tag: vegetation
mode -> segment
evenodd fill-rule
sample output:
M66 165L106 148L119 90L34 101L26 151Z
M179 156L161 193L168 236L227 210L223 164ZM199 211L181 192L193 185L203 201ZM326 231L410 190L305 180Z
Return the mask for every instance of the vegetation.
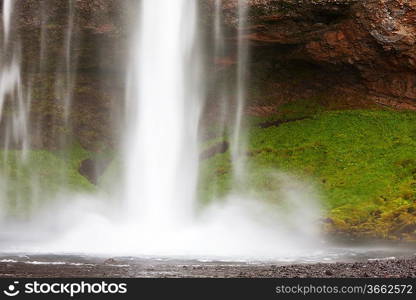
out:
M304 100L286 105L278 110L282 113L268 119L256 118L250 121L247 152L249 174L248 181L254 190L261 191L265 200L276 201L269 192L273 189L268 182L270 177L264 176L266 171L272 169L291 173L307 180L311 178L322 194L323 206L327 217L324 221L325 228L331 232L359 236L367 236L379 238L398 238L415 239L416 224L416 113L408 111L364 110L324 111L316 102L310 101L306 106ZM226 194L230 187L231 166L228 152L216 155L203 163L202 170L201 197L205 202L216 197ZM262 122L279 119L302 119L264 128L257 126Z
M8 201L4 209L13 215L23 216L42 204L52 196L66 189L77 191L93 191L94 187L87 179L79 174L78 169L81 161L92 155L77 144L66 151L58 151L54 152L43 150L34 150L26 152L15 150L6 152L0 150L0 166L1 174L0 178L1 190L3 194Z
M329 110L314 99L289 103L279 108L279 113L269 117L251 117L247 123L248 132L247 141L248 146L246 157L248 174L246 180L250 185L244 186L245 192L254 192L256 197L273 204L278 204L280 195L276 193L280 182L276 172L284 172L305 182L312 182L321 196L323 213L322 225L330 233L345 236L416 240L416 112L373 109L359 110ZM14 215L24 215L65 189L76 191L94 191L95 187L78 172L80 163L93 155L76 143L72 148L60 151L32 150L25 154L21 151L0 152L0 169L5 176L0 177L1 190L9 201L5 209ZM230 151L203 160L201 167L199 192L203 203L222 198L230 191L232 179L232 165L230 161ZM116 158L110 165L100 180L100 186L104 186L118 171L120 163ZM205 142L203 147L208 148L227 139L226 137L216 137Z

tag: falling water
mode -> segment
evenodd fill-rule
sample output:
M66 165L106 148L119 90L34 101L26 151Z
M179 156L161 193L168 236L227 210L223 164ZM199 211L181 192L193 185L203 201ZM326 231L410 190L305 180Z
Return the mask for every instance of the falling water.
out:
M192 92L197 81L190 76L193 70L186 67L198 68L198 61L190 59L194 47L196 19L196 0L144 0L141 4L140 20L133 43L132 61L128 85L127 108L129 118L126 142L126 194L129 216L144 226L149 228L173 226L175 223L187 221L191 216L196 181L197 159L197 138L199 95Z
M109 218L102 207L106 205L105 196L98 193L92 201L90 196L81 197L81 205L75 204L76 194L66 193L65 207L54 211L50 206L45 210L54 218L38 218L34 225L59 223L66 230L54 236L51 242L37 243L36 247L25 246L25 251L32 249L45 252L111 253L135 255L156 255L198 257L254 258L258 259L294 256L316 238L315 226L310 226L316 216L312 190L291 178L280 174L273 174L273 180L284 188L275 192L281 194L282 202L293 207L288 221L287 211L280 211L246 195L231 194L196 213L198 201L196 194L199 162L198 136L201 112L206 92L201 83L208 77L203 68L203 48L198 39L198 0L141 0L137 6L138 16L132 30L126 92L125 128L122 145L123 176L120 184L124 193L115 200L123 203L121 218ZM244 38L244 31L247 24L247 9L245 0L239 0L238 5L238 29L234 107L223 105L221 114L231 142L231 155L235 176L239 180L246 171L244 161L246 145L242 127L245 101L245 80L249 56L248 45ZM57 78L55 95L60 98L66 120L71 112L73 85L76 74L70 73L73 54L71 49L74 26L73 7L69 6L70 15L64 42L65 49L61 72ZM10 65L2 64L2 76L0 90L1 101L12 91L20 90L18 60ZM217 0L215 39L217 43L214 55L223 54L225 41L221 26L221 2ZM46 60L48 53L44 48L48 36L42 27L40 57ZM230 87L222 85L221 102L228 101ZM26 114L21 120L28 120L27 107L23 105L17 112ZM21 125L21 135L25 135L26 125ZM4 0L5 7L10 7L10 1ZM40 62L40 70L46 67L44 62ZM232 123L226 119L232 113ZM11 9L2 9L11 15ZM10 28L7 22L4 28Z
M3 3L3 10L2 8L3 14L3 30L4 42L8 41L10 30L10 26L12 11L13 7L12 6L12 1L10 0L4 0Z
M249 49L248 43L244 35L247 25L247 0L238 0L238 14L237 37L237 64L236 87L236 105L234 119L234 123L232 127L231 142L231 156L234 168L233 170L234 174L234 178L237 182L242 181L245 171L245 161L246 143L242 131L244 111L244 108L246 100L246 83L248 70L247 67L248 65Z
M70 122L69 118L71 111L72 102L73 98L73 92L75 80L76 72L74 72L75 63L76 59L75 55L72 50L74 49L73 45L75 41L73 35L75 27L74 21L75 17L74 6L74 2L70 0L68 2L68 18L64 40L64 52L63 61L60 65L60 69L57 70L57 77L55 85L55 93L62 102L63 103L64 119L66 126L70 126Z
M198 84L203 78L200 68L202 51L197 46L197 8L194 0L143 0L140 7L140 22L136 25L132 48L131 65L127 89L127 126L125 148L126 211L128 215L127 236L137 236L137 240L129 245L136 248L136 253L147 254L208 256L272 256L289 250L294 251L299 240L289 238L290 228L304 226L305 220L309 221L314 212L302 192L292 193L294 188L301 189L301 185L292 180L290 188L278 192L296 209L302 218L293 217L287 229L279 220L286 212L269 213L269 208L258 201L231 194L224 203L206 207L204 212L195 218L195 207L198 200L195 193L198 164L198 130L200 111L203 101L203 91ZM238 4L238 30L236 92L233 122L231 126L231 153L236 180L241 180L244 172L245 143L242 128L245 100L245 82L248 60L248 45L244 38L247 17L247 2L242 0ZM216 16L215 40L221 44L222 33L218 24L221 17ZM307 234L312 233L311 227L307 226L298 231ZM224 45L217 44L213 52L220 53ZM280 182L289 180L278 178ZM304 207L308 213L302 214Z
M55 147L63 149L68 143L68 135L55 124L63 123L68 133L72 127L69 118L72 107L71 103L74 87L73 52L72 41L74 26L74 16L73 1L68 1L69 14L62 47L58 44L56 48L62 50L62 57L52 57L46 50L49 42L47 16L44 11L47 7L45 2L40 3L40 10L33 14L39 14L39 21L42 25L40 29L39 63L23 61L25 42L20 35L19 21L20 3L12 0L4 0L2 10L2 27L0 47L0 143L2 147L0 162L2 166L0 181L3 187L0 192L3 207L2 211L4 215L10 214L16 216L27 218L37 211L49 196L48 192L42 184L42 165L32 163L39 157L37 150L48 147L42 139L46 136L53 136ZM60 186L56 188L54 193L66 190L67 173L64 169L68 167L63 160L56 159L57 168L56 181L60 180ZM49 119L46 109L41 107L48 93L50 89L54 99L48 106L54 105L55 111L63 111L62 120L58 120L55 115ZM53 79L49 77L47 68L51 58L57 61L57 67ZM34 85L38 97L33 97Z
M22 149L27 149L28 143L28 106L24 98L21 75L20 64L20 49L19 44L13 41L13 37L11 30L11 24L13 13L13 0L3 0L3 40L1 44L1 51L2 55L0 63L2 71L0 75L0 121L4 121L4 110L7 100L11 97L12 115L5 126L3 138L6 150L19 144Z
M1 153L0 162L5 162L11 154L16 156L17 166L22 166L27 158L27 152L30 141L29 131L28 128L30 103L22 85L22 81L20 65L20 46L18 37L12 29L13 26L14 4L12 0L3 0L3 31L2 33L3 39L0 44L0 51L1 55L0 60L0 137L3 150ZM12 182L9 175L11 171L7 168L3 168L0 178L1 190L0 195L7 201L2 201L2 214L6 213L10 206L16 211L25 209L26 203L22 201L19 191L13 201L10 197L9 189ZM14 154L13 152L14 148L20 150Z

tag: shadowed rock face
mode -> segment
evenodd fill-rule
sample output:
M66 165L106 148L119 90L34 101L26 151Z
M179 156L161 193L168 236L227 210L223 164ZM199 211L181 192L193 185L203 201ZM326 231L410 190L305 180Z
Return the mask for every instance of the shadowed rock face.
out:
M120 58L124 55L119 52L127 50L122 46L125 38L126 24L124 23L127 19L129 10L125 10L125 4L129 1L100 0L78 1L28 0L14 4L16 10L14 19L23 44L23 60L27 69L31 71L38 69L39 60L46 59L42 71L56 70L62 62L67 49L68 41L70 37L70 48L73 59L71 66L75 69L81 70L103 68L114 70L119 67Z
M355 77L355 83L345 85L349 89L357 91L368 96L373 100L388 105L397 105L401 108L414 108L416 101L416 2L407 0L248 0L250 26L244 30L244 35L256 48L252 52L264 55L259 60L294 62L307 62L322 68L329 74L331 69L341 78L347 75ZM234 11L238 0L223 0L223 11L225 22L232 28L236 26L238 18ZM214 0L208 0L212 4Z
M71 1L37 0L14 1L14 14L12 18L12 31L10 35L20 51L22 73L24 86L30 89L32 103L30 112L32 124L30 128L32 147L54 149L65 147L65 143L74 139L79 141L85 148L95 151L111 146L119 134L113 131L114 118L121 109L124 95L124 68L126 53L127 22L131 10L126 9L127 1L105 0ZM64 118L65 102L67 97L72 98L68 121ZM7 115L0 124L0 132L7 125ZM16 50L9 50L7 55L16 54Z
M99 178L103 175L111 161L110 160L109 158L105 158L99 157L100 158L87 159L81 162L81 163L78 170L80 174L89 180L92 184L97 185L99 182Z

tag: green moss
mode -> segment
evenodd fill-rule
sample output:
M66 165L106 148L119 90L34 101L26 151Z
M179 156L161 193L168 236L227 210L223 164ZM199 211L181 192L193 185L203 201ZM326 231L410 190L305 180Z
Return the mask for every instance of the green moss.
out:
M95 187L84 177L78 173L79 166L82 160L90 156L90 154L78 145L75 145L67 151L52 152L44 150L33 150L26 153L17 150L11 151L0 151L0 169L2 188L2 195L6 200L6 205L5 210L12 215L23 216L29 214L48 201L55 195L66 190L88 192L94 191Z
M200 191L199 192L202 204L209 203L212 199L218 199L222 197L230 190L231 176L231 163L229 151L226 152L222 154L218 154L213 157L202 162L201 166L200 179L201 183L199 187Z
M293 115L282 114L285 118L306 116L310 118L261 129L252 125L261 120L257 119L253 122L248 135L248 181L255 190L264 190L264 197L268 198L267 178L264 170L274 169L287 172L313 180L322 192L325 214L330 217L339 229L343 226L350 231L358 224L364 226L356 232L365 232L383 236L388 228L392 228L395 221L391 217L394 212L408 206L416 206L416 113L377 110L331 111L322 112L314 105L298 109L301 104L295 103L282 108L286 112L293 111ZM230 171L231 167L227 153L210 158L202 164L201 194L205 201L211 197L226 194L229 189ZM387 222L384 227L379 224L380 220ZM379 218L378 210L384 215ZM382 233L378 232L377 226L382 229ZM411 220L416 223L416 219Z

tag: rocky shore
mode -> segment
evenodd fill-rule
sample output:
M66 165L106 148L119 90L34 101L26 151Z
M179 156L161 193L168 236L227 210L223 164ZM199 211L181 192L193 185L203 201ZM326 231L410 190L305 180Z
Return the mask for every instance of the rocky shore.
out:
M55 278L59 277L70 278L143 278L238 278L416 278L416 257L410 258L387 258L376 260L369 260L365 262L347 263L329 263L285 265L265 264L243 264L213 262L205 263L194 261L171 261L114 259L100 260L100 259L81 262L68 261L64 262L51 262L33 261L22 262L2 260L0 264L0 277L5 278Z

